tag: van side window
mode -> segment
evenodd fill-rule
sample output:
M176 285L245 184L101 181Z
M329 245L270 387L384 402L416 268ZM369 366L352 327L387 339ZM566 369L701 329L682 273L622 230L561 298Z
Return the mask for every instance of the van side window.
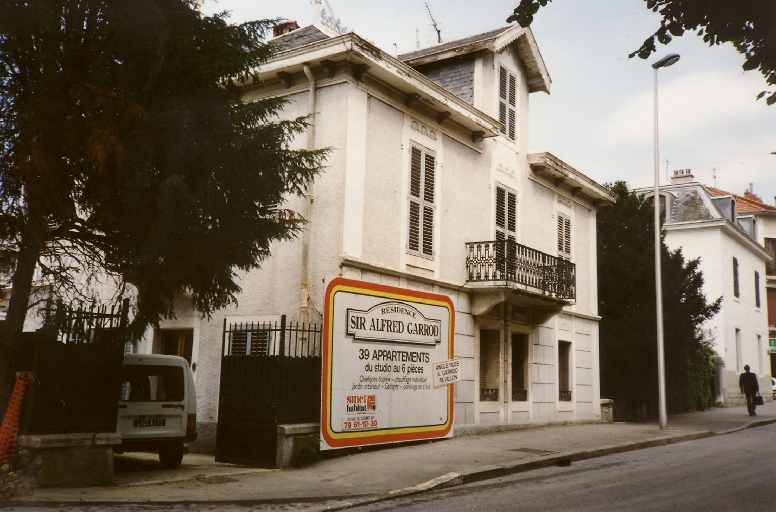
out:
M180 401L184 399L184 381L183 368L178 366L146 365L124 365L122 371L121 401L139 402Z

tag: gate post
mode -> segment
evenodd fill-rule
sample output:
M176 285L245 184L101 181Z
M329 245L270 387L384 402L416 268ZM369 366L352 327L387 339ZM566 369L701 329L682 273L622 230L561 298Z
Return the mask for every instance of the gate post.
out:
M281 317L280 336L280 354L281 356L285 355L285 340L286 320L286 316L284 313Z

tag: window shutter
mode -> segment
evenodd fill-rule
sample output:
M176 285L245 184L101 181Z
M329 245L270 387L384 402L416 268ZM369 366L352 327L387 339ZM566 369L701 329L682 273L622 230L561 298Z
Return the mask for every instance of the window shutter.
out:
M435 155L424 148L413 144L411 150L410 186L408 250L426 256L433 256L434 206L435 180Z
M571 222L569 217L561 213L557 213L557 242L558 256L569 261L571 258Z
M739 276L739 266L737 258L733 258L733 268L734 290L734 297L740 297Z
M500 131L513 141L516 139L516 107L517 87L516 76L508 71L503 66L499 66L499 120L502 126Z
M507 113L507 95L508 73L505 68L501 67L499 69L499 121L501 122L502 126L500 130L502 133L507 134L507 126L508 122Z
M503 240L508 239L516 242L516 193L512 190L497 184L496 189L496 240Z

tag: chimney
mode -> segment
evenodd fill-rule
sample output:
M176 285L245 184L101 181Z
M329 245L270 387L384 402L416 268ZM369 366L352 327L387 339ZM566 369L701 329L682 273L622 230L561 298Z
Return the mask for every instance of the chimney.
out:
M278 37L294 30L299 29L299 24L295 21L285 21L273 26L272 28L273 32L273 37Z
M671 179L671 184L674 185L690 183L694 181L694 177L691 173L691 169L682 169L678 170L674 170Z
M313 25L318 25L322 24L322 9L321 0L315 0L314 7ZM330 15L332 13L327 13Z

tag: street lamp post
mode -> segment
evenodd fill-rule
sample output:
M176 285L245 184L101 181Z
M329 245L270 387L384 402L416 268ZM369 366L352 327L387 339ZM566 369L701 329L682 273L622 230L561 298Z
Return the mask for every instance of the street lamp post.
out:
M667 429L667 414L665 380L665 366L662 289L660 224L659 177L658 124L658 69L675 64L681 57L677 54L670 54L651 65L654 70L654 229L655 251L655 277L658 363L659 397L659 423L660 429Z

